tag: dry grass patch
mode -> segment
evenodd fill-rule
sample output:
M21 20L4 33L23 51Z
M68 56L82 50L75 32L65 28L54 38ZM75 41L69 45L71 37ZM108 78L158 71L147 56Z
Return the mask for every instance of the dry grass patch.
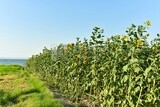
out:
M5 75L1 75L0 78L0 79L5 80L11 80L15 78L15 75L11 74L10 75L4 74Z
M17 78L17 76L13 74L10 74L6 75L1 75L0 78L0 89L5 90L13 90L19 88L23 89L21 88L27 88L28 86L28 85L25 80L24 78Z

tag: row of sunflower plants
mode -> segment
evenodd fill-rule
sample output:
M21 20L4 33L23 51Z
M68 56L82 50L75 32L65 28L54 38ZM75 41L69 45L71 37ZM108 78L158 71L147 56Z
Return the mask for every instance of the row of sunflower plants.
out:
M61 44L53 49L49 49L45 48L42 53L32 56L28 61L27 66L28 70L38 75L45 80L50 84L57 86L62 93L67 96L72 100L76 102L81 102L85 101L89 102L91 106L112 107L134 107L151 106L158 107L160 104L160 37L159 33L154 40L149 43L147 39L149 35L146 30L151 24L148 20L144 25L137 26L133 24L127 30L125 35L118 35L105 39L103 35L103 30L97 27L94 28L92 34L91 38L89 40L85 39L82 42L78 37L76 43L72 43L65 45Z

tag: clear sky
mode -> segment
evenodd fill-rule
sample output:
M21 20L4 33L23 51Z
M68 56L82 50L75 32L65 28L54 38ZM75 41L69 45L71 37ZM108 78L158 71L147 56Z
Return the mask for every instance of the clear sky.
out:
M97 26L105 30L104 34L107 38L107 36L111 36L117 34L125 34L126 28L130 26L133 23L137 25L143 24L148 18L152 22L152 26L148 31L152 34L150 38L151 39L155 37L156 33L160 33L160 0L0 0L0 57L19 58L27 58L34 54L40 53L44 46L50 48L59 44L60 43L66 43L75 41L76 37L85 38L90 38L92 30L95 26Z

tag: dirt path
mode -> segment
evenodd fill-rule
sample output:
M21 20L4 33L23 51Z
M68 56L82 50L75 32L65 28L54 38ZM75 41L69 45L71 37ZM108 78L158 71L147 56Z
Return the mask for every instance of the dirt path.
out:
M94 106L87 101L89 100L84 101L86 100L83 101L79 104L74 103L71 101L66 97L62 94L61 93L57 88L53 86L49 86L50 90L54 93L54 98L58 99L64 106L65 107L92 107Z
M54 98L58 99L59 101L63 103L64 107L74 107L77 105L71 101L60 93L60 92L56 87L52 86L50 86L50 88L54 94Z

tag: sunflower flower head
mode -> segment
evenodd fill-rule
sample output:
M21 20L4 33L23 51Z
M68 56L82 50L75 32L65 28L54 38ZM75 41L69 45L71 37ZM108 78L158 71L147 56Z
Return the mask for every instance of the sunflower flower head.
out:
M129 37L125 36L121 39L125 42L129 39L127 38Z
M151 26L151 22L148 20L147 19L146 24L147 26Z
M80 54L77 54L76 57L79 58L80 58Z
M139 47L143 44L142 39L139 38L137 41L137 47Z

